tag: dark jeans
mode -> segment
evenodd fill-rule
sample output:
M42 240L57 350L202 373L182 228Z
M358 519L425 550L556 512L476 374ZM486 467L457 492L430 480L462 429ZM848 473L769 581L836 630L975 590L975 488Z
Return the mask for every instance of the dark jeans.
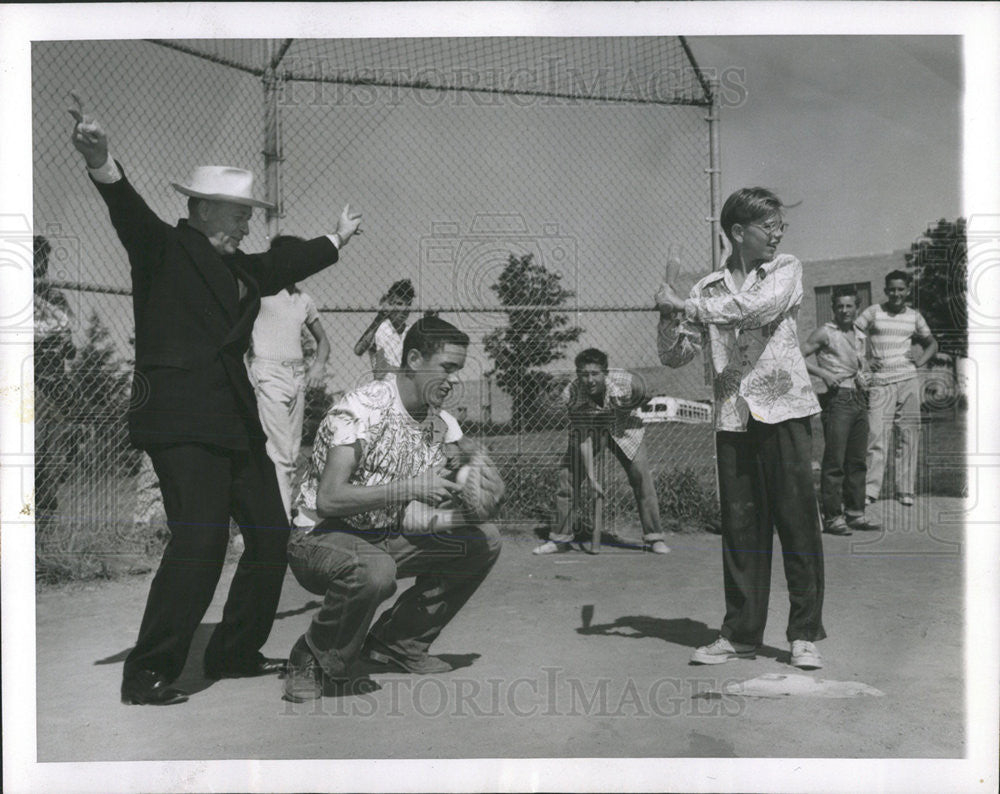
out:
M326 674L335 678L350 677L378 606L394 594L397 579L416 575L416 580L379 619L371 631L373 642L407 658L419 659L487 576L500 553L501 541L497 528L489 524L465 527L446 533L407 536L391 530L364 531L355 529L339 519L325 519L310 533L294 530L288 548L289 566L303 588L325 598L304 637Z
M726 614L720 634L733 641L755 645L762 644L768 609L774 529L778 532L789 593L790 609L786 635L789 642L797 639L816 641L826 636L821 620L824 589L823 551L811 471L811 433L809 417L772 424L759 423L751 418L746 433L718 432L716 436L722 521L723 560Z
M868 407L863 393L852 389L833 388L821 398L825 445L821 470L821 500L824 519L831 520L845 513L852 517L862 516L865 511L866 460L868 445Z
M286 567L286 550L289 531L273 465L261 443L249 452L238 452L201 444L175 444L148 450L158 477L171 536L150 589L137 643L126 659L124 675L143 668L163 673L172 681L181 673L195 632L211 602L222 570L228 542L230 515L238 522L246 545L231 585L222 618L210 640L204 657L214 666L236 667L255 658L268 637L277 607Z

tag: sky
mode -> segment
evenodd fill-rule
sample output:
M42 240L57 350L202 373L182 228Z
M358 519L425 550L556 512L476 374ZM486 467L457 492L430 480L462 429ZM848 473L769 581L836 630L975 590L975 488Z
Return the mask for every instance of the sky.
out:
M740 186L762 185L774 188L788 205L798 204L787 213L790 228L782 247L806 260L888 252L908 247L929 223L943 217L953 220L962 214L961 185L963 75L960 37L952 36L719 36L688 39L698 65L728 79L722 92L721 133L723 196Z
M511 250L536 253L536 259L560 274L580 305L649 306L670 246L680 250L688 281L710 269L705 109L622 104L514 103L510 97L482 108L459 94L417 97L409 91L401 104L376 107L298 88L283 110L285 214L281 231L310 237L324 230L347 200L365 213L365 234L345 250L343 262L303 283L320 307L373 306L391 280L411 278L424 305L495 305L493 284ZM933 219L960 215L961 121L961 57L957 37L755 37L690 37L689 42L698 65L721 78L722 197L741 185L763 184L773 188L792 206L784 249L806 261L904 249ZM33 49L35 224L55 224L57 237L73 238L78 255L65 278L127 287L127 265L106 219L94 213L94 194L66 140L65 91L71 85L109 130L113 151L155 211L172 220L184 205L169 185L197 162L240 162L260 170L260 85L253 77L144 42L40 42ZM633 312L574 316L587 331L579 344L601 346L620 367L657 366L654 348L645 344L650 318ZM368 377L367 360L349 354L368 317L363 314L324 314L336 339L331 365L340 390ZM78 308L82 318L96 305L122 349L129 334L127 298L86 296ZM475 342L465 373L472 383L493 367L477 342L502 319L501 314L461 317ZM522 237L481 245L469 231L492 212L518 219ZM556 48L568 66L586 70L585 47ZM266 246L261 214L243 248L250 252ZM521 62L530 67L546 54L527 47ZM308 47L314 53L337 51L318 42ZM635 46L636 53L658 53L656 46ZM472 46L476 53L491 52L485 43Z

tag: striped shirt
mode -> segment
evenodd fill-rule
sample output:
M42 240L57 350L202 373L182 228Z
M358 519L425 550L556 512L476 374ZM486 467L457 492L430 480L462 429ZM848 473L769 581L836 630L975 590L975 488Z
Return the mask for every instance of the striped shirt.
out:
M868 336L868 353L872 371L874 385L883 385L904 381L916 377L916 364L907 356L914 339L926 340L931 338L931 332L921 313L909 307L896 314L888 313L882 304L873 304L865 309L855 321L855 328Z

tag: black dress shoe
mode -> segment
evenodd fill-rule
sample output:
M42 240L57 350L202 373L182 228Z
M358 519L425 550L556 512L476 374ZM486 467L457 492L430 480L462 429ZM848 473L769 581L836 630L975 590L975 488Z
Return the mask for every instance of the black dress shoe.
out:
M186 702L189 698L188 693L171 686L167 678L161 674L148 670L141 670L124 677L121 688L121 700L124 705L172 705Z
M285 674L287 667L287 660L267 658L259 654L255 658L235 664L220 665L213 662L205 661L204 670L206 677L212 679L254 677L275 674Z

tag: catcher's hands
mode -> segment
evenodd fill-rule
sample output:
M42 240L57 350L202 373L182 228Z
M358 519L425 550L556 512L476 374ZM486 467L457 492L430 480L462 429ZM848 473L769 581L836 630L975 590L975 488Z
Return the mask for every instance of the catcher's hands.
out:
M505 486L500 473L488 456L482 450L472 453L467 463L460 468L455 480L461 489L457 496L457 501L471 519L476 522L488 520L498 514L505 492Z

